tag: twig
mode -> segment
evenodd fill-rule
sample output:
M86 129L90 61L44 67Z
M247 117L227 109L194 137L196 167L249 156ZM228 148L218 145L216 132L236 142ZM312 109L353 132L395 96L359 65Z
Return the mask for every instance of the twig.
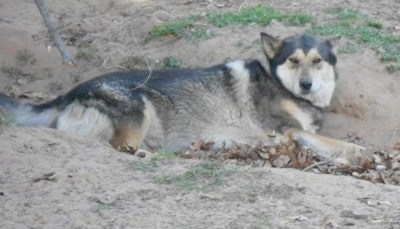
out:
M336 157L334 158L332 158L328 160L319 162L311 165L307 167L300 171L305 171L310 170L310 169L318 166L321 165L334 161L334 160L338 158Z
M103 61L102 66L104 69L109 70L114 68L118 68L128 71L129 69L125 67L120 65L110 66L111 67L107 66L107 62L110 61L112 61L110 56L107 56Z
M62 58L62 63L70 67L74 67L76 65L73 61L73 59L67 50L65 45L59 34L58 30L55 24L53 19L50 15L47 5L46 5L44 0L34 0L43 18L45 26L48 28L48 31L52 39L53 44L57 47L61 54Z
M151 69L149 64L147 60L146 61L146 57L144 57L146 64L148 68L149 72L145 80L140 83L140 84L130 90L134 90L143 86L147 83L150 78L152 74L152 69Z
M147 67L149 71L149 72L145 80L140 83L140 84L135 87L129 90L134 90L143 86L147 83L150 78L152 74L152 70L150 65L145 55L144 57L143 57ZM136 46L139 47L139 46L134 36L132 36L132 38Z

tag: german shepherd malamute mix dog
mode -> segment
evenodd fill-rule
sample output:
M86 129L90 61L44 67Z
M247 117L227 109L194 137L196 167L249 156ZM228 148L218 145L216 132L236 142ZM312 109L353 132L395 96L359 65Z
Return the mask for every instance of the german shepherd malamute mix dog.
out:
M84 136L100 139L106 139L116 150L134 153L139 148L177 153L186 151L192 142L200 140L215 142L214 147L228 146L233 142L255 145L273 145L283 141L291 132L294 138L328 156L344 152L361 152L364 148L354 144L328 138L315 134L321 125L323 107L329 106L335 87L336 74L335 65L337 60L333 50L333 42L306 35L290 37L282 40L261 32L262 57L246 62L239 60L207 68L162 70L155 71L137 70L107 74L82 83L66 94L46 103L37 105L23 104L14 101L0 93L0 105L11 120L21 126L44 126L69 131Z

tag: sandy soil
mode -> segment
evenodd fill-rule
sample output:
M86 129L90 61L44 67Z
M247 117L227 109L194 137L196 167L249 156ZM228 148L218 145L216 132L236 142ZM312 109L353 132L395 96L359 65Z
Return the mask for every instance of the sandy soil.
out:
M158 161L155 166L145 159L117 152L104 143L84 139L65 133L43 128L1 127L0 132L0 228L400 228L400 187L373 183L351 177L314 174L290 169L256 168L226 162L224 168L232 172L227 174L222 185L208 189L190 190L175 185L156 182L156 178L164 175L182 174L204 161L179 159ZM93 59L77 61L77 68L63 68L59 53L54 47L48 52L49 38L41 17L33 1L3 0L0 4L0 91L30 102L38 102L52 98L67 91L77 84L106 72L119 70L118 68L106 69L102 67L103 60L110 58L115 66L124 64L130 67L146 68L144 57L148 58L153 68L162 67L162 59L171 55L182 60L187 67L203 67L223 62L228 59L246 59L258 53L258 46L254 44L262 30L282 37L303 32L307 27L287 27L277 22L266 27L250 26L229 26L222 28L205 27L213 37L195 42L185 39L162 38L145 44L144 39L153 25L191 14L200 14L210 10L237 10L244 1L233 0L209 1L115 0L47 1L72 54L76 55L79 46L91 46L96 50ZM400 138L399 106L397 101L400 96L399 74L387 74L373 50L361 49L355 54L340 54L338 66L340 78L331 111L327 113L322 134L340 139L352 140L367 147L368 151L390 150ZM350 0L333 2L301 0L293 1L270 0L268 5L283 11L300 11L313 14L320 23L331 19L322 10L328 7L339 6L357 9L381 21L386 29L400 26L400 2L367 0L362 2ZM155 169L136 168L142 163ZM248 6L266 1L247 1ZM19 58L23 52L28 58Z

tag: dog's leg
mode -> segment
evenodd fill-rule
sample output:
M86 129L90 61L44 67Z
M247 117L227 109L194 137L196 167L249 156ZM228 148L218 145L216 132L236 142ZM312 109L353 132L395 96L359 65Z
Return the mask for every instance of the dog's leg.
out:
M109 141L112 146L119 151L125 152L133 154L137 151L140 145L143 141L148 130L149 125L146 119L147 118L143 118L141 125L138 126L133 123L133 121L119 123L115 128L114 133L112 137Z
M304 145L310 147L321 156L328 159L336 158L336 161L348 164L354 158L360 158L361 154L365 149L364 147L357 145L353 143L350 143L343 141L322 136L317 134L312 133L303 131L297 131L292 133L295 140L299 142L300 145Z
M126 114L122 119L118 120L114 120L114 133L109 141L112 146L119 151L126 152L133 154L137 151L142 144L152 124L157 123L156 111L152 103L148 100L144 98L143 101L145 106L143 110L139 111L138 110L131 113Z

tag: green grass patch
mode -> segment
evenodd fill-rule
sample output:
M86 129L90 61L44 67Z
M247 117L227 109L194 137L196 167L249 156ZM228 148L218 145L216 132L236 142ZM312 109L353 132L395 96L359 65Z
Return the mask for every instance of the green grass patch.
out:
M152 28L147 39L151 40L157 37L170 35L177 36L181 34L184 31L195 26L195 21L196 23L195 17L190 16L192 17L185 17L173 22L167 22L160 25L157 25Z
M191 168L187 171L181 174L173 175L169 175L159 176L155 178L155 182L161 184L172 184L181 188L192 191L192 190L207 191L213 190L218 187L224 184L229 177L237 171L225 168L222 164L217 162L204 161L199 164Z
M112 209L113 205L114 204L100 203L99 201L98 205L91 210L94 213L98 213L104 210Z
M240 11L226 12L221 13L219 12L209 12L204 15L206 16L191 16L182 18L175 21L163 23L163 24L155 26L150 30L149 34L145 39L145 43L159 37L166 36L180 36L185 35L186 38L197 39L205 39L211 36L203 26L212 26L220 28L231 24L238 25L246 25L253 24L261 26L266 26L273 20L281 21L290 26L297 26L304 25L308 23L314 23L314 19L311 15L295 12L288 13L279 11L261 4L248 8L244 8Z
M153 156L150 160L151 161L147 161L137 160L133 161L130 165L133 170L136 170L144 172L155 172L157 171L159 167L159 163L162 163L166 161L171 161L176 159L177 157L174 153L170 153L162 152L163 153L158 153Z
M207 38L209 35L205 29L198 24L195 23L202 18L199 16L191 16L185 17L172 22L168 22L158 25L154 26L150 31L148 35L145 39L145 42L148 42L156 38L164 36L184 36L189 39L193 39Z
M165 57L163 61L163 67L167 69L176 68L178 68L182 66L183 62L179 59L175 57L171 56L167 56L169 57Z
M332 8L327 10L328 13L336 14L337 18L337 21L324 24L325 25L314 25L311 29L305 32L315 35L324 36L337 36L339 35L350 39L357 44L352 46L352 50L357 51L356 45L360 45L368 47L378 52L382 62L387 62L386 69L390 72L398 71L398 65L390 63L389 62L393 62L400 63L400 37L385 33L381 22L372 20L366 15L354 10L341 8Z
M240 11L222 13L218 13L212 12L206 14L207 21L211 24L217 27L223 27L232 24L238 24L242 25L255 24L262 26L266 26L273 20L285 22L286 25L293 26L304 25L308 23L313 23L314 19L311 15L300 13L293 12L289 13L282 12L264 5L257 5L253 7L244 8Z
M15 124L16 118L13 116L7 115L7 113L5 109L0 106L0 127L9 126L11 126L14 122Z
M390 73L392 73L400 71L400 64L398 63L394 63L396 64L390 64L385 67L386 70Z
M339 7L333 7L325 10L326 13L333 14L337 15L337 17L340 21L345 22L350 22L358 20L366 20L368 19L368 15L361 13L358 11L351 9Z
M348 42L343 46L339 47L337 52L340 54L352 54L357 52L360 48L360 44L357 44L359 43L348 41L350 42Z
M0 127L3 126L9 126L13 123L13 119L9 118L1 113L1 107L0 110Z
M367 21L366 25L369 27L375 28L380 30L381 28L382 30L383 26L381 22L377 21Z
M78 51L75 57L76 59L81 60L91 60L95 58L95 54L97 50L94 47L90 46L87 46L83 47L79 47Z
M177 159L177 157L175 153L165 152L161 152L156 154L151 158L151 161L155 162L160 161L171 161Z
M293 12L290 13L282 12L264 5L258 5L249 8L245 8L238 12L219 13L211 13L207 14L208 21L212 24L217 27L222 27L231 24L241 24L243 25L254 24L262 26L265 26L270 24L272 20L275 20L283 22L287 25L291 26L295 26L304 25L308 23L314 23L314 18L310 15L301 13Z
M153 162L148 162L139 160L137 161L133 161L131 164L132 169L135 170L141 171L145 173L146 172L156 172L158 168L158 167L157 163Z

